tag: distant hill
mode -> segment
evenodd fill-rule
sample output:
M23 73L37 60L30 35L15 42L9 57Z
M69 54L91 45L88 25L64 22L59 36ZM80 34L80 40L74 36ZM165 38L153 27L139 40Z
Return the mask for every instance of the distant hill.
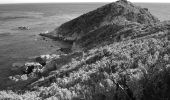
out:
M71 40L75 42L78 40L78 44L82 46L81 43L83 44L85 43L81 42L88 38L88 40L86 40L86 43L95 42L100 41L97 39L101 37L104 35L105 38L107 38L111 35L115 36L116 37L120 37L115 35L116 32L121 30L125 25L132 24L132 23L137 25L152 25L160 21L150 13L147 8L143 8L136 6L129 2L125 0L119 0L119 1L105 5L95 10L82 15L74 19L63 24L57 28L52 32L49 35L54 38L55 37L61 37L65 40ZM106 41L105 40L103 37L102 42ZM104 29L107 28L106 30ZM92 41L95 40L97 41Z

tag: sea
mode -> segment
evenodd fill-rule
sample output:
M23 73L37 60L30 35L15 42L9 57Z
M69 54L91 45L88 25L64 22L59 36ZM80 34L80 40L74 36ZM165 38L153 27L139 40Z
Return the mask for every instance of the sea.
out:
M12 75L11 68L14 63L23 63L29 61L31 57L40 56L38 55L54 53L59 48L66 45L58 41L46 40L44 40L40 35L39 37L39 33L47 31L52 31L57 27L63 23L79 16L85 13L95 9L108 3L38 3L34 4L0 4L0 89L2 89L6 86L6 82L9 81L8 77ZM170 19L170 4L166 3L137 3L135 4L144 8L148 8L151 13L155 16L159 18L161 21ZM21 26L25 26L30 28L30 30L20 30L17 28Z

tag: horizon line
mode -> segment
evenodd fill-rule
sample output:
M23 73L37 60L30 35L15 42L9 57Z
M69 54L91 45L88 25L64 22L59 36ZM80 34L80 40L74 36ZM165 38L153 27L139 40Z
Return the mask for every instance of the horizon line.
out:
M0 5L3 4L55 4L59 3L60 5L60 3L67 4L73 4L86 3L113 3L111 2L17 2L15 3L0 3ZM158 3L162 4L165 4L166 3L170 4L170 2L131 2L134 3L153 3L160 4Z

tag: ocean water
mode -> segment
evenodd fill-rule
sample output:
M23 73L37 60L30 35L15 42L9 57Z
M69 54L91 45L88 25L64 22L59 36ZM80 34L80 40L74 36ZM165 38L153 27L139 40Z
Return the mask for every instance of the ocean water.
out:
M141 6L143 8L148 8L151 13L152 14L156 17L160 19L159 20L163 21L166 20L170 20L170 3L136 3L136 5Z
M7 78L13 74L10 69L11 69L13 63L17 63L18 62L23 63L30 60L29 58L35 56L37 56L43 54L48 54L56 51L56 49L62 46L65 46L65 44L57 42L58 41L53 41L47 40L49 41L42 40L42 37L38 35L40 32L51 31L55 29L58 26L67 21L79 16L80 15L84 13L94 9L102 5L104 4L96 4L10 4L0 5L0 89L9 85L10 85L8 81L10 80ZM20 26L26 26L30 28L30 30L19 30L16 28Z
M43 54L47 54L53 52L58 48L62 46L64 46L65 45L56 41L44 41L38 34L41 32L48 31L46 30L51 31L63 23L76 17L77 17L82 14L95 9L107 3L84 3L82 4L78 3L76 4L6 4L0 5L0 89L9 84L5 84L8 80L8 76L12 75L13 74L9 71L13 63L18 62L24 62L29 61L29 57L37 56ZM161 20L166 20L170 19L170 4L165 4L143 3L138 3L135 5L143 6L141 7L149 8L150 12ZM16 28L20 26L26 26L30 27L30 30L19 30ZM52 45L53 47L50 46Z

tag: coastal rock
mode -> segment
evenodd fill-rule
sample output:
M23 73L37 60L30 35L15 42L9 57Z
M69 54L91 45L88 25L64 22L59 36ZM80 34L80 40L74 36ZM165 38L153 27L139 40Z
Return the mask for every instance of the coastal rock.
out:
M50 54L52 55L46 54L48 55L41 55L40 57L45 60L48 61L54 58L59 58L61 56L54 54Z
M42 65L40 63L34 62L26 62L25 64L21 63L14 63L11 68L11 71L15 72L17 74L28 74L34 71L35 70L42 69Z
M95 10L80 16L74 19L63 24L57 28L52 32L51 31L49 35L56 37L71 38L73 38L70 40L76 40L84 36L88 33L106 25L110 25L114 24L119 25L124 25L128 22L135 22L140 24L151 25L156 23L160 21L155 17L147 10L144 8L143 8L136 6L129 2L125 0L119 0L119 1L105 5Z
M35 60L37 62L43 66L46 65L46 60L40 57L36 57Z
M61 57L58 55L52 54L50 55L42 55L38 57L36 57L34 58L36 62L26 62L25 64L19 63L14 63L11 69L13 71L18 75L11 76L8 78L16 82L21 81L27 81L27 79L32 79L37 78L44 74L44 73L48 72L52 69L55 68L54 65L55 63L50 61L53 59L56 59Z
M51 54L46 54L48 55L43 55L36 57L35 58L35 62L37 62L41 64L43 66L45 66L50 60L59 58L61 56L54 54L49 55Z
M21 72L16 74L18 75L10 76L9 79L15 82L29 82L30 80L30 82L34 79L39 77L42 71L43 66L40 64L36 62L26 62L26 63L22 65L20 69L16 69L16 71L20 71ZM14 65L19 65L17 64L16 64Z
M118 1L113 3L107 4L95 10L82 15L72 20L65 23L58 27L53 31L46 34L43 36L50 38L55 39L59 38L64 41L67 40L71 40L72 42L72 52L85 49L90 49L93 47L109 44L109 43L122 41L123 39L127 40L132 38L137 34L141 33L145 28L149 30L153 30L149 28L160 22L157 18L152 15L146 8L142 8L134 5L126 0L120 0ZM65 52L66 51L67 52L68 50L65 50L65 48L60 49Z
M22 74L24 75L19 75L11 76L8 78L16 82L20 81L24 81L28 80L28 78L27 74Z
M25 63L25 68L24 72L25 74L29 74L33 72L33 73L37 73L41 71L40 70L43 68L41 64L34 62L29 62Z

